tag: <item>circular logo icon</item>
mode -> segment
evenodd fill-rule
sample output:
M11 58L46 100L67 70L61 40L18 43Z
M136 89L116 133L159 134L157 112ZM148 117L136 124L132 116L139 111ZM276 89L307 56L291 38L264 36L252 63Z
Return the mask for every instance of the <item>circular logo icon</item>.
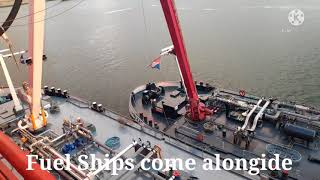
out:
M304 13L299 9L295 9L291 11L290 11L288 15L288 19L290 23L294 26L298 26L303 24L304 20Z

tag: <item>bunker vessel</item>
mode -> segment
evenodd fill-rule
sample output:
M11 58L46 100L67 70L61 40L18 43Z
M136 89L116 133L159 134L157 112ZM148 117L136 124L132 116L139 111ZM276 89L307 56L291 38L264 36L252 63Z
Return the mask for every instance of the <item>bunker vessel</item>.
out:
M201 82L195 83L192 78L174 5L173 0L160 0L167 21L173 45L163 50L162 54L171 54L176 57L181 75L181 82L173 82L149 83L134 90L130 96L129 103L129 111L132 118L126 117L118 114L96 102L90 102L71 95L69 91L63 89L41 85L42 69L42 64L46 57L43 53L43 47L45 7L45 1L30 0L29 26L29 45L27 51L13 52L11 43L9 38L5 33L13 22L21 4L21 0L15 0L14 5L7 19L0 30L0 34L7 44L9 48L0 51L0 61L8 86L0 88L0 153L2 157L0 164L0 179L187 179L271 179L315 179L319 177L316 171L319 165L319 144L318 131L319 111L313 108L290 103L281 102L273 98L263 98L246 95L244 91L239 94L233 91L223 90ZM246 170L240 171L203 171L201 165L204 158L214 158L217 152L224 158L253 158L265 153L271 158L276 154L280 154L282 158L291 158L295 164L290 172L266 170L254 176L249 174ZM140 169L142 160L150 158L178 158L185 159L192 158L197 161L196 171L172 170L165 171L159 170L144 170ZM28 67L28 73L29 81L23 83L21 88L14 87L9 73L5 65L20 54L20 63ZM52 164L46 163L48 170L42 169L39 164L34 164L32 172L27 170L28 160L26 155L36 155L40 158L53 160L62 159L61 170L52 168ZM110 161L101 165L91 164L89 169L82 170L79 166L78 156L92 154L103 159L105 154L110 154ZM117 176L111 175L112 170L104 170L119 158L123 159L134 158L134 169L129 171L119 170ZM65 169L68 161L71 162L71 170ZM87 162L92 162L92 158L88 158ZM70 161L66 155L70 153ZM36 161L41 164L40 160Z
M12 42L6 33L15 19L23 0L16 0L7 18L0 28L0 35L8 48L0 50L0 64L7 84L0 87L0 152L1 156L0 165L0 179L25 179L29 180L74 179L84 180L99 179L196 179L207 179L208 175L169 168L165 170L147 169L153 164L145 163L146 169L141 168L143 159L186 158L190 157L187 152L177 149L162 138L155 136L153 131L138 125L129 118L118 114L96 102L89 102L73 96L67 90L53 87L42 86L42 63L48 58L43 54L45 11L45 0L29 0L29 43L27 51L14 52ZM23 82L21 87L14 87L11 77L6 65L15 61L17 67L27 66L28 72L28 81ZM124 161L129 158L133 159L133 169L117 168L113 166L121 167L119 160ZM88 155L83 160L88 163L87 167L78 160L81 155ZM231 177L240 178L232 173L226 173ZM34 155L32 161L28 160L28 155ZM200 157L195 157L195 161L201 161ZM20 56L20 61L17 60L16 56ZM57 161L61 162L54 168ZM95 160L101 158L101 163ZM27 166L32 162L32 167ZM155 164L160 166L160 162Z
M320 173L316 171L320 166L319 162L320 158L319 144L320 112L318 108L299 104L295 102L284 102L274 97L260 97L248 94L243 90L235 91L218 88L208 83L194 80L192 74L175 6L173 1L163 0L161 3L173 45L162 49L160 56L167 55L173 56L177 63L181 80L176 82L149 82L132 90L129 101L129 111L132 118L138 123L150 128L166 137L174 139L182 143L211 155L219 154L225 159L230 159L244 158L248 160L266 155L269 159L279 154L282 160L288 158L292 160L293 164L291 171L283 170L275 171L271 168L259 174L257 179L319 179ZM158 58L152 62L151 67L159 68L160 62ZM252 180L257 177L248 177Z

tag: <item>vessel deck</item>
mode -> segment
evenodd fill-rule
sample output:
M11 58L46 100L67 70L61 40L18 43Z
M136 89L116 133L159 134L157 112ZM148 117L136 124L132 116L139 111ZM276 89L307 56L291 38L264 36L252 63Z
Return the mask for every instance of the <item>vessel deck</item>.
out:
M209 177L232 179L243 179L235 174L225 171L202 171L201 164L202 166L202 160L201 156L203 156L202 152L190 147L185 150L183 143L180 147L178 142L173 139L169 139L162 134L157 134L151 129L140 126L131 120L114 112L107 110L101 113L94 111L90 108L90 103L74 97L68 99L60 98L52 98L58 105L61 111L53 114L49 113L48 120L48 128L58 134L62 134L61 124L63 123L64 119L74 120L79 117L86 122L91 123L96 127L95 139L100 142L104 142L108 138L115 136L120 136L121 142L119 150L123 149L132 142L133 138L136 140L140 138L144 141L148 141L153 145L159 145L162 150L162 154L163 158L179 158L186 159L193 157L197 163L196 171L186 172L186 176L192 176L197 177L200 179L213 179ZM134 173L128 179L154 179L150 176L146 176L146 174ZM0 105L1 110L5 109L9 111L14 106L10 102L5 104ZM7 121L12 121L14 116L12 113L9 119L0 115L0 120L3 124ZM189 153L188 151L198 152L198 156ZM111 176L107 174L101 179L110 178ZM43 102L44 105L49 102Z
M293 168L289 174L289 178L294 179L318 179L320 174L316 172L319 168L319 164L312 162L308 160L309 156L320 158L320 150L319 152L320 143L318 134L312 142L308 142L295 138L290 138L285 134L281 128L277 128L277 121L269 120L260 120L250 140L250 145L246 149L245 143L239 144L234 144L234 134L238 127L242 126L244 122L227 117L225 106L235 99L254 105L258 102L259 98L254 96L241 97L235 92L222 90L213 92L219 95L213 96L221 98L228 97L225 102L217 101L217 106L221 108L214 115L203 122L196 123L186 119L183 114L177 118L168 118L164 115L152 112L152 104L142 104L143 92L147 86L141 86L133 90L134 98L130 97L129 109L132 117L139 123L144 123L140 117L142 113L149 120L156 121L159 125L159 130L168 136L185 142L194 147L198 147L205 150L209 154L219 153L225 158L253 158L261 157L261 154L268 154L266 150L267 145L271 144L276 145L297 151L301 154L302 158L299 162L294 162ZM155 85L165 87L165 94L162 94L157 100L158 103L165 99L171 99L171 101L182 101L186 98L183 96L177 98L171 96L177 89L181 88L179 82L162 82ZM203 124L210 121L214 126L213 132L205 132ZM318 119L310 123L306 126L314 128L319 133ZM269 107L265 112L271 117L275 114L272 110L276 103L271 103ZM319 118L318 111L312 110L312 114L302 113L311 118ZM281 113L296 114L295 110L287 108L281 108ZM199 93L201 97L211 96L213 91L207 94ZM260 174L270 176L270 171L264 171ZM294 118L293 121L297 124L307 124L299 122ZM203 135L203 139L199 140L197 135ZM223 131L226 131L226 137L223 136ZM254 112L253 117L258 113ZM250 122L249 127L254 123ZM300 114L296 116L300 117Z

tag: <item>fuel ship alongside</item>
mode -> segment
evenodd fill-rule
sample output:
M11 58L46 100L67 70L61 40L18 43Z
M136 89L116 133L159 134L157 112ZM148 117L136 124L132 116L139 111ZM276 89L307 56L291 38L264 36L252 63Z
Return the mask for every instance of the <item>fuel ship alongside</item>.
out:
M47 58L43 54L44 21L34 22L45 18L44 1L30 0L29 44L28 51L12 52L9 39L5 33L10 26L21 4L21 0L16 0L12 10L0 33L9 45L9 49L0 50L0 61L8 86L0 88L0 153L2 157L0 164L0 179L79 179L83 180L92 179L181 179L185 180L200 179L208 180L215 179L317 179L320 159L319 144L320 111L314 108L291 103L282 102L274 98L259 97L247 95L245 91L236 92L216 88L206 83L193 81L173 0L160 0L172 39L173 45L163 50L162 54L171 54L177 59L181 76L181 82L171 82L149 83L133 90L129 100L129 111L132 118L125 117L107 109L97 102L89 102L73 96L67 90L47 86L41 87L42 71L42 62ZM279 171L265 170L254 176L245 171L203 171L201 165L204 158L214 158L217 153L224 158L243 158L247 159L259 157L263 154L267 154L267 158L272 158L276 154L280 154L280 158L290 158L294 163L292 171ZM150 158L178 158L185 159L192 158L196 160L198 166L195 171L171 170L166 171L158 170L144 170L140 169L142 160ZM29 70L29 81L23 83L21 88L14 88L6 65L10 57L15 57L15 55L21 55L21 63L27 66ZM30 171L26 170L28 163L27 154L51 160L60 159L64 162L61 167L66 166L69 160L71 170L64 169L60 170L52 169L52 164L45 163L49 170L42 170L39 164L34 164L34 170ZM78 156L91 154L103 158L105 154L110 154L110 161L99 166L92 164L92 157L86 160L90 165L90 169L84 170L79 168ZM112 169L106 172L105 168L118 159L134 158L134 170L119 170L117 176L112 176Z
M267 170L259 174L260 179L319 179L320 155L319 147L320 111L316 108L298 104L293 102L287 103L272 97L260 97L249 95L242 89L238 92L217 88L205 82L198 82L193 80L187 54L174 3L169 0L161 0L162 6L173 45L162 50L161 55L171 55L177 60L181 81L177 82L170 82L148 83L133 90L130 96L129 109L130 115L139 124L144 125L165 136L202 151L207 154L220 154L224 158L244 158L248 161L252 158L260 158L264 153L269 159L279 154L281 159L288 158L292 160L293 164L292 170L288 171L284 170L280 171ZM157 58L151 66L158 68L159 61ZM250 180L257 177L249 177Z

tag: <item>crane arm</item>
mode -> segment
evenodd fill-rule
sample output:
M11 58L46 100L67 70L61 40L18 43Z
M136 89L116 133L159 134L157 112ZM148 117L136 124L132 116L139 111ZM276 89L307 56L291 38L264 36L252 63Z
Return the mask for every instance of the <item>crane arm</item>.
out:
M44 113L41 107L41 93L42 71L42 64L43 60L42 59L43 55L44 43L44 28L45 10L44 12L45 6L45 0L30 0L29 3L29 46L28 50L29 56L32 60L32 62L29 66L29 84L32 92L31 107L31 115L30 117L34 130L41 128L46 125L46 121L43 115ZM38 119L43 119L41 120Z
M198 96L195 85L193 79L186 50L185 47L183 38L175 8L174 2L171 0L161 0L161 3L166 20L166 21L168 25L169 31L174 47L174 52L178 59L178 63L181 70L182 75L185 82L186 90L189 98L191 99L198 100Z
M179 68L181 72L182 79L184 83L189 103L189 107L187 110L187 114L192 120L196 121L200 121L205 119L207 114L210 114L208 109L203 105L205 104L200 103L197 91L196 86L193 79L191 70L183 38L175 6L174 0L160 0L161 4L165 17L169 31L174 47L174 53L177 58Z

